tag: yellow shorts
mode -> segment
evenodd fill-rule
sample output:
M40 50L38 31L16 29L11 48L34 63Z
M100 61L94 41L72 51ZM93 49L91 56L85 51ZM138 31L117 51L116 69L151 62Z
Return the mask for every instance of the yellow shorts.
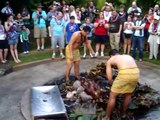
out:
M127 93L131 93L135 90L139 77L139 69L137 68L130 68L126 69L120 69L118 73L118 75L114 81L111 88L111 91L115 93L119 93L123 94Z
M65 50L66 54L66 62L68 63L72 63L78 61L80 61L81 57L80 59L80 53L78 49L73 51L72 50L73 56L73 60L70 59L70 55L69 48L70 47L66 46L66 52Z

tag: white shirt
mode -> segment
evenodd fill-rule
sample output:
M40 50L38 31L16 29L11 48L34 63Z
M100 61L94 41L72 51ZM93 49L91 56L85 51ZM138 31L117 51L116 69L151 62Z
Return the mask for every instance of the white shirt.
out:
M124 26L127 26L125 30L124 29L124 33L129 34L133 34L133 29L131 28L135 25L134 24L133 22L126 22L125 21Z
M134 36L143 37L144 35L144 31L145 23L146 22L142 23L144 21L140 20L137 20L135 24L135 26L140 26L144 28L140 30L136 30L135 29ZM143 32L142 33L142 34L139 33Z

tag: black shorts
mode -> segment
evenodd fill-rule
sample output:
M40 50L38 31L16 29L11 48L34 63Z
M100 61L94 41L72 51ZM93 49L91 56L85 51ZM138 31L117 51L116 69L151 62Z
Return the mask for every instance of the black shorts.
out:
M95 43L105 44L107 40L107 36L105 35L95 35Z
M8 41L6 40L0 40L0 49L4 49L8 48Z
M92 40L92 37L87 37L87 40Z
M132 36L132 34L128 34L124 33L124 36L126 39L130 39Z

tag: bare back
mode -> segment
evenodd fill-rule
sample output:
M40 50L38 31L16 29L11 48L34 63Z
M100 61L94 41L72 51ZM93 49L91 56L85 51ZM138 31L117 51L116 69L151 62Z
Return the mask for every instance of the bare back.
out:
M109 60L108 62L112 65L110 66L117 66L118 69L133 68L137 67L137 66L134 59L130 56L128 55L114 55L116 56L112 56Z

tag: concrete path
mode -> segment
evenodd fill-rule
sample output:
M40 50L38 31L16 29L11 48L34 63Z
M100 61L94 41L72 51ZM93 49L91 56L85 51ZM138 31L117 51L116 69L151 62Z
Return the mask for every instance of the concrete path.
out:
M21 115L20 104L21 100L25 94L27 90L34 86L39 86L55 78L56 78L65 74L65 61L48 61L40 65L32 66L22 69L20 69L5 76L0 78L0 120L25 120L22 114ZM160 66L155 65L143 62L138 62L139 67L141 71L141 82L149 84L154 88L159 91L160 91L160 76L159 78L160 72ZM85 72L89 71L92 67L97 65L99 63L104 62L107 60L105 59L87 59L81 61L80 70L81 72Z

